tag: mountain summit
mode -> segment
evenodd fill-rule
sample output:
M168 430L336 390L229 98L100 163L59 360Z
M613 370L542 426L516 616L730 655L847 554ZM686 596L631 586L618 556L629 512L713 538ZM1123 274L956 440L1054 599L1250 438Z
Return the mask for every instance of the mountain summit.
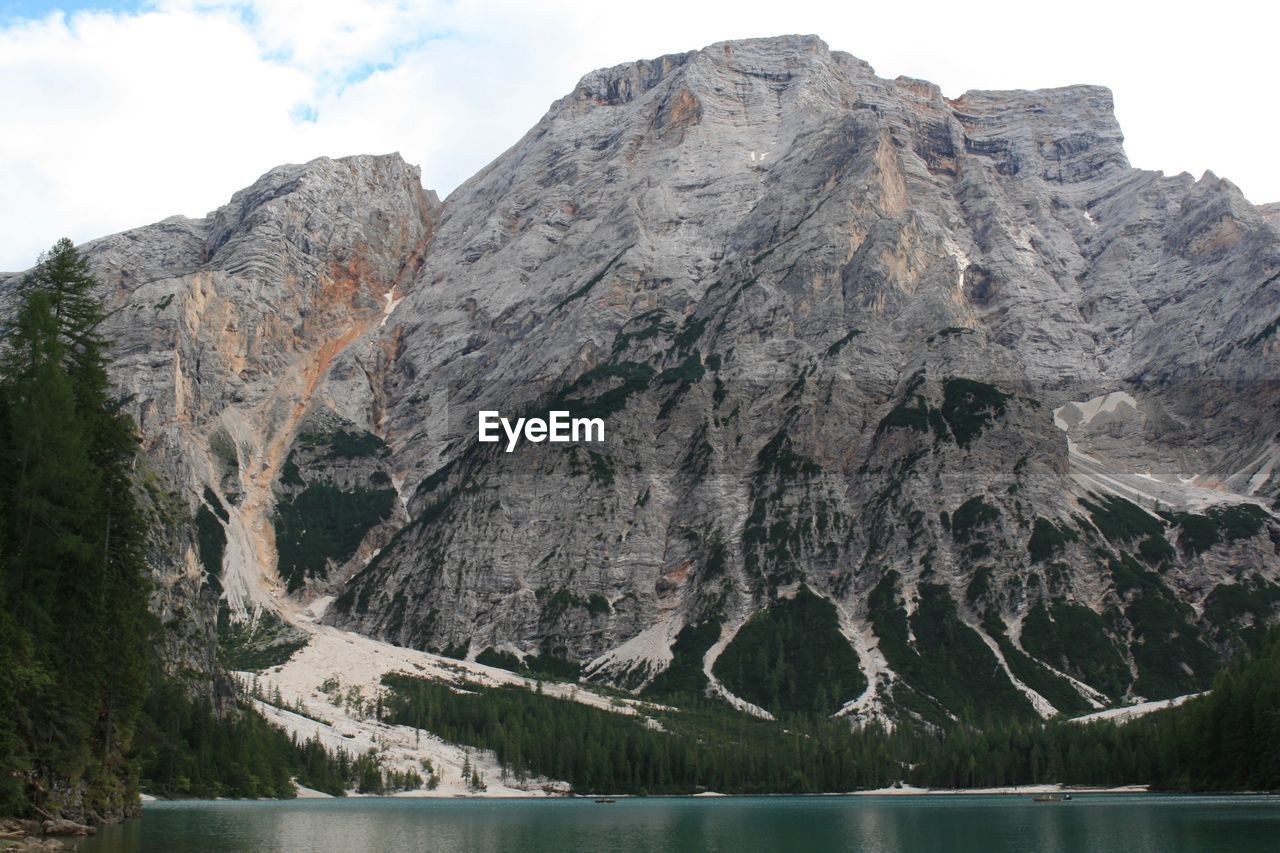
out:
M1094 86L944 96L932 83L888 79L810 35L732 42L589 73L519 142L440 203L398 157L358 157L277 168L204 220L170 220L85 247L116 302L117 375L145 432L150 461L183 510L171 533L183 553L160 596L179 609L203 582L197 625L217 593L231 622L265 610L295 622L307 607L328 622L405 646L500 661L638 690L703 689L761 716L811 709L858 719L1054 714L1202 690L1225 656L1255 643L1280 602L1280 388L1280 232L1226 180L1141 171L1128 165L1109 90ZM475 441L479 410L519 416L565 410L607 422L605 443L492 445Z

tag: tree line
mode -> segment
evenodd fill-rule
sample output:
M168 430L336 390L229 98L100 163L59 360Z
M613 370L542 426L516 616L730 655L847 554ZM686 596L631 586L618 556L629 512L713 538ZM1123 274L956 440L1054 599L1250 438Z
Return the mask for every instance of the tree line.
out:
M176 681L159 681L144 704L138 729L136 754L141 787L152 795L168 798L294 798L295 783L339 797L352 790L372 795L421 788L430 784L432 768L425 764L426 779L414 769L399 771L386 767L376 751L356 755L345 749L329 750L317 736L303 741L267 721L262 715L245 707L232 714L217 714L207 696L194 697Z
M383 677L389 692L383 703L388 721L428 729L447 740L494 751L506 774L519 779L541 776L565 780L581 793L681 794L709 790L738 794L839 792L883 787L900 783L939 788L993 787L1053 783L1087 786L1151 785L1154 789L1179 791L1280 790L1280 629L1273 629L1258 655L1222 671L1208 695L1128 722L1011 719L978 727L960 723L946 727L901 724L891 730L875 725L853 731L847 722L818 715L791 715L779 724L752 718L716 701L690 694L676 699L677 710L648 710L660 729L637 718L512 687L492 688L471 684L462 693L442 684L398 673Z

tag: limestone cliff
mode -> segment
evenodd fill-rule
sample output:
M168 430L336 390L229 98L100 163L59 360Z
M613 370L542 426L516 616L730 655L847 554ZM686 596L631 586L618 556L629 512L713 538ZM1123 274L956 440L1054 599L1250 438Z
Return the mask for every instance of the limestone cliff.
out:
M680 629L712 619L723 631L703 662L716 690L716 658L750 616L803 585L830 599L872 685L845 710L978 704L986 687L948 684L967 666L1001 669L1008 706L1074 706L1199 688L1242 630L1276 614L1276 395L1280 241L1230 182L1144 172L1128 166L1108 90L1090 85L1035 92L971 92L951 101L927 82L879 79L867 65L808 36L733 43L591 73L515 146L450 196L415 291L393 314L399 351L389 378L385 431L410 494L410 524L339 596L330 619L420 648L493 647L584 662L593 677L642 685L669 661ZM525 445L509 454L474 441L476 411L540 412L556 406L604 415L610 428L605 446ZM932 639L939 631L962 637L967 659ZM1220 530L1203 549L1187 530ZM1098 635L1087 652L1076 634Z
M1224 656L1252 642L1280 605L1280 393L1280 232L1225 179L1162 175L1129 167L1108 90L1094 86L945 96L929 82L879 79L868 65L809 36L735 42L590 73L519 142L439 204L398 157L360 157L277 168L204 220L173 219L86 247L111 294L118 378L146 436L147 464L171 496L179 547L161 549L162 607L206 632L217 595L231 620L330 604L325 620L406 646L474 655L493 648L640 690L675 661L703 673L706 689L761 714L772 702L753 680L763 613L820 621L763 666L791 667L795 645L837 632L856 656L858 675L818 683L841 714L939 719L980 709L1041 715L1201 689ZM515 416L564 409L606 420L604 444L495 446L475 441L479 409Z
M364 373L387 313L412 287L431 237L440 202L421 188L419 171L394 155L317 161L274 169L204 219L173 218L82 246L104 288L109 315L105 332L113 342L113 376L145 439L139 477L159 528L152 554L158 584L153 603L164 624L162 648L168 667L210 675L217 671L215 626L221 602L224 623L289 608L289 575L278 572L277 529L290 538L293 576L361 562L404 516L398 501L385 499L391 476L376 456L381 444L374 436L380 379ZM380 501L363 526L348 524L342 542L351 552L327 553L319 562L305 540L301 557L287 507L307 489L303 477L330 503Z

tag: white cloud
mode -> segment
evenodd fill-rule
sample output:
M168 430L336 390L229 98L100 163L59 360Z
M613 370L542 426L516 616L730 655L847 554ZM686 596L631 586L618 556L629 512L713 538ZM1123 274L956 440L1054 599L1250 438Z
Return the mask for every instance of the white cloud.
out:
M1237 182L1254 201L1280 199L1280 175L1268 151L1280 128L1267 99L1277 80L1268 42L1276 30L1276 10L1223 1L1194 13L1166 3L1157 18L1114 3L1090 2L1039 9L1023 3L832 4L801 0L775 3L651 1L640 6L549 0L534 4L512 0L348 0L332 3L297 0L161 0L141 13L82 12L0 26L0 269L25 267L59 235L80 241L178 213L201 216L276 163L362 152L399 151L422 167L425 185L447 192L514 142L583 74L596 67L695 48L722 39L809 31L872 63L883 76L903 74L934 80L952 97L969 88L1026 88L1084 81L1111 85L1134 165L1198 174L1208 168Z
M239 2L235 0L162 0L156 8L192 12L211 12L238 16L257 41L265 54L304 71L320 82L340 84L345 75L372 62L379 64L394 61L399 51L444 33L432 22L439 18L432 6L391 0L365 0L361 2L316 2L312 0L278 0Z
M260 173L259 162L291 153L280 142L292 133L289 108L311 95L311 82L300 71L261 60L257 44L233 16L165 12L133 17L83 13L68 19L55 16L0 33L0 116L0 164L4 179L0 201L0 267L23 267L64 232L78 241L180 212L201 214Z

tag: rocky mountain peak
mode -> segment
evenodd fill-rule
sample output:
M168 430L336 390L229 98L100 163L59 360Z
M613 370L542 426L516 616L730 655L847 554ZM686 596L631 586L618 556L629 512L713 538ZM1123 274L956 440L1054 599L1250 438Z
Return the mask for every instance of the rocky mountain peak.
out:
M1029 168L1045 181L1061 184L1070 184L1092 179L1100 179L1130 168L1123 150L1123 135L1114 114L1114 103L1111 91L1105 87L1080 85L1059 88L1027 91L971 91L948 103L965 130L965 143L969 150L1003 155L999 167L1003 173L1012 175Z
M340 159L318 158L305 164L278 166L250 186L233 194L230 202L210 215L207 228L207 263L222 264L228 251L234 255L237 245L274 240L304 252L327 246L349 246L356 242L377 249L369 241L402 239L405 216L414 212L406 207L406 199L423 212L439 207L439 200L422 189L420 168L407 164L398 153L380 156L353 156Z
M412 288L441 208L438 198L421 187L419 170L394 154L317 160L275 168L203 219L175 218L87 243L82 249L105 288L109 315L105 332L113 341L113 375L144 435L146 481L156 486L157 516L166 520L157 549L157 608L171 624L182 625L167 655L170 665L205 670L212 666L213 597L237 619L277 608L273 594L285 590L273 520L280 502L273 485L290 469L293 444L349 434L359 443L374 416L376 389L351 353L369 346L391 306ZM344 482L369 475L367 465L332 474ZM17 277L0 284L0 290L11 292Z
M780 84L789 83L806 69L831 64L832 55L826 44L815 35L788 35L776 37L719 42L696 51L668 55L652 60L641 60L594 71L584 76L569 96L561 102L605 106L615 106L632 102L664 83L694 89L710 96L716 89L716 74L739 74L754 76ZM855 63L866 64L848 57Z
M725 632L703 662L707 671L746 621L800 583L831 599L868 672L909 665L866 638L888 630L874 602L899 601L907 613L939 591L992 645L1014 636L1004 664L1022 654L1017 627L1036 606L1070 601L1098 614L1130 601L1097 554L1120 547L1098 531L1111 498L1144 513L1220 500L1186 483L1241 483L1227 500L1260 510L1277 486L1268 422L1276 397L1183 381L1274 374L1266 331L1276 297L1277 241L1230 185L1188 182L1130 169L1108 89L1087 85L1037 91L969 92L952 101L921 80L882 80L866 65L807 36L733 42L591 73L514 147L451 195L417 286L392 317L403 324L387 383L386 432L415 522L347 585L327 618L403 643L565 657L618 684L653 676L683 628L714 619ZM557 401L608 414L612 438L604 448L532 447L508 456L482 453L471 441L476 410L535 411ZM1072 539L1049 582L1029 545L1037 524ZM1247 451L1235 451L1199 412L1209 396L1245 424ZM1053 412L1076 400L1089 416L1056 424ZM1227 268L1238 287L1209 287ZM1182 564L1168 576L1189 580L1198 570ZM1170 580L1170 601L1192 588ZM1255 566L1272 578L1270 556Z
M947 718L994 697L1008 713L1045 713L1200 689L1223 655L1248 644L1280 603L1279 494L1280 236L1229 182L1131 169L1106 88L967 93L951 101L926 81L880 79L868 65L807 35L730 42L590 73L516 144L440 203L397 156L318 161L274 170L204 220L176 219L93 243L86 249L116 302L117 378L132 397L151 458L202 532L186 538L177 574L220 593L233 619L270 609L293 619L313 598L327 621L403 645L475 656L490 650L638 690L677 665L726 700L767 715L772 701L753 687L752 626L797 609L821 615L858 661L832 713ZM476 442L476 413L540 414L556 407L605 420L602 444L525 443L509 452Z
M1273 226L1280 228L1280 202L1264 204L1257 206L1258 212L1263 216L1264 220Z

